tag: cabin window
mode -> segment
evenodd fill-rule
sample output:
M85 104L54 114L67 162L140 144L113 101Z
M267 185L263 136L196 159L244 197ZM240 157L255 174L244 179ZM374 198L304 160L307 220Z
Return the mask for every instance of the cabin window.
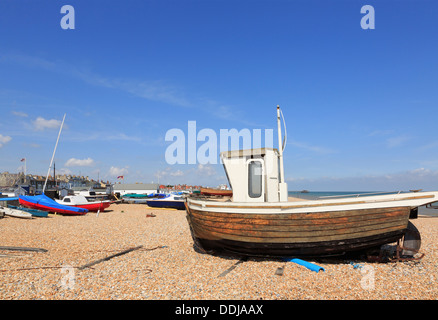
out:
M64 202L71 202L70 199L71 198L66 198L65 197Z
M262 163L259 161L250 161L248 165L248 193L251 198L259 198L262 194Z

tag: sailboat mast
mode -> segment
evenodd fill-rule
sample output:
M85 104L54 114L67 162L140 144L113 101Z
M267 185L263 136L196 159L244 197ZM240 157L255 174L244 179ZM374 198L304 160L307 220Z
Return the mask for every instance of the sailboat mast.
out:
M65 113L61 124L61 126L58 135L57 139L53 153L50 164L48 170L45 182L43 188L42 192L44 195L44 193L47 183L48 178L50 171L54 158L57 147L59 140L62 129L64 122L66 114Z

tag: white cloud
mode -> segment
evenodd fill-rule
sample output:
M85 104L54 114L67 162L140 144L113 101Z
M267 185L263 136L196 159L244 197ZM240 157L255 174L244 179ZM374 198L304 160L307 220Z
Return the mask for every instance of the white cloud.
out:
M58 169L56 173L62 175L71 175L72 173L73 172L69 169L65 168L60 168L62 169Z
M329 148L319 146L315 146L309 145L308 144L296 141L288 141L287 144L290 145L303 149L311 151L316 153L323 154L327 154L334 153L335 151Z
M202 175L208 176L212 176L217 174L215 169L211 166L207 165L199 164L198 165L196 169L196 173Z
M184 175L183 171L179 170L178 170L174 172L171 172L170 175L172 176L182 176Z
M168 103L174 105L185 107L190 107L191 103L187 99L183 97L183 94L179 92L179 90L173 87L165 85L157 81L151 82L152 81L147 82L145 81L141 82L113 81L112 82L115 87L126 91L137 96L150 100L163 102Z
M81 159L71 158L65 164L66 167L81 166L90 166L94 165L94 160L90 158L85 159Z
M128 174L128 170L127 167L122 168L111 166L110 170L109 171L109 175L112 176L119 176Z
M430 143L419 147L418 150L421 151L425 151L438 148L438 141L434 141Z
M13 114L20 117L28 117L28 114L27 114L23 112L16 111L12 111L12 115Z
M387 142L387 146L391 148L401 146L402 144L410 139L411 138L405 135L399 135L401 136L392 137L387 139L386 142Z
M7 143L13 139L9 136L3 136L1 133L0 136L0 148L2 147Z
M175 177L184 176L185 174L184 172L180 170L173 171L172 172L171 167L167 167L167 168L163 170L159 170L154 173L154 176L158 178L159 179L163 177L170 176Z
M388 135L394 133L394 130L375 130L369 134L367 135L370 136L383 136Z
M55 61L50 61L43 58L35 57L27 55L11 54L0 54L0 62L11 62L23 65L32 68L37 68L79 79L91 85L106 88L119 90L148 100L166 103L170 105L188 108L201 108L220 118L230 120L235 120L248 125L254 125L247 121L244 113L239 113L236 107L230 106L202 97L198 97L188 94L186 88L160 80L128 79L104 76L98 73L90 71L88 68L80 67L59 60Z
M44 117L37 117L37 119L33 121L34 129L38 131L41 131L45 129L50 129L59 128L61 124L61 122L60 120L52 119L48 120L43 118Z

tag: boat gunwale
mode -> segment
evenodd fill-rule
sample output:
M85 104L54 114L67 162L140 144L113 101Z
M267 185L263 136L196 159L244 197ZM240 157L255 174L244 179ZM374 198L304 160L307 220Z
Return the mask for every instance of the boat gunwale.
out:
M222 201L218 201L214 199L200 199L188 198L187 200L189 205L197 206L203 208L250 209L282 209L280 210L288 209L315 208L329 206L340 206L364 204L376 204L386 202L390 203L390 202L414 200L427 199L436 197L434 193L419 196L399 197L395 197L387 198L387 196L371 196L367 199L363 198L363 200L357 201L344 201L340 202L335 200L305 200L301 201L279 202L271 203L273 202L250 202L246 203L240 202ZM293 205L288 205L292 203L296 203Z

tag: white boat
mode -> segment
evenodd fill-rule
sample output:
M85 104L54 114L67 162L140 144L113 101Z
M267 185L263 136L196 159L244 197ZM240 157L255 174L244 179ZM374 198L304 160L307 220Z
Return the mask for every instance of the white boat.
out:
M28 212L27 212L17 209L8 208L4 207L0 207L0 212L3 212L5 216L6 215L12 217L26 219L32 219L32 214Z
M93 212L102 211L107 208L111 205L111 200L104 200L88 201L86 197L82 195L77 195L73 196L66 196L61 200L55 199L56 202L63 205L68 206L86 209L89 211L95 211Z
M220 201L216 198L198 197L194 194L188 198L186 203L187 217L194 240L198 247L207 251L227 251L241 254L271 256L321 256L356 251L361 251L398 241L405 237L419 249L420 237L410 220L417 217L417 207L438 201L438 191L428 192L414 192L380 195L367 195L354 198L348 197L319 200L288 201L287 185L284 179L280 118L280 110L277 106L279 149L265 148L222 152L220 156L233 193L231 201Z
M170 208L184 210L185 208L185 199L186 198L181 195L177 194L165 194L161 197L154 198L146 200L146 204L150 207L166 208Z

